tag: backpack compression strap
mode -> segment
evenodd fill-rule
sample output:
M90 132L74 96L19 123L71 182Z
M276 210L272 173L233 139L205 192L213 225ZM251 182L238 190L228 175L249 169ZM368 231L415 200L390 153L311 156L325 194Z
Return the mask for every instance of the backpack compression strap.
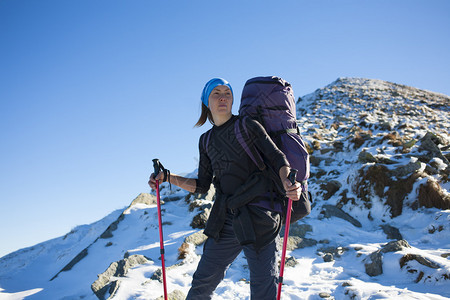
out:
M261 171L265 169L266 167L260 153L256 150L254 143L250 143L250 146L248 142L249 141L250 141L247 128L245 125L245 119L248 117L244 117L243 119L239 118L235 123L235 134L238 141L244 150L250 158L257 166Z

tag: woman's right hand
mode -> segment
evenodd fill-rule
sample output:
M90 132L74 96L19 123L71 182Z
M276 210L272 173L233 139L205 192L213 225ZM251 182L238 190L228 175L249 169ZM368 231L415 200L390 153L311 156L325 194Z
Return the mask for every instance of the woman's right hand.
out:
M156 190L157 186L156 187L156 182L158 179L159 183L163 182L164 176L164 172L162 171L156 176L156 178L154 173L152 173L148 182L149 186L154 190Z

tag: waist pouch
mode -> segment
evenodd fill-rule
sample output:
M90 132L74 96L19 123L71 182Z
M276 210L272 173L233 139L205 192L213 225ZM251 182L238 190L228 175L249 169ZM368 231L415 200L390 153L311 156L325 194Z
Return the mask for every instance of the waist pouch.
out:
M227 196L220 193L218 194L210 214L204 233L209 236L215 239L219 239L219 233L225 222L227 208L232 213L233 217L232 223L234 232L241 245L253 243L257 241L253 220L250 211L251 208L246 205L262 195L272 183L270 179L266 175L261 172L255 172L248 178L244 184L239 187L233 195Z
M237 189L235 193L227 198L227 208L234 210L244 206L253 200L257 197L262 195L266 191L267 187L271 185L270 179L261 172L255 172L248 178L246 182Z
M271 179L263 172L254 172L243 185L238 188L234 194L226 199L227 203L227 208L233 213L233 229L241 245L251 244L252 243L257 244L257 235L255 231L255 222L252 217L257 217L255 213L249 211L255 207L248 206L251 202L265 194L267 190L267 187L272 185ZM256 230L260 230L257 227Z

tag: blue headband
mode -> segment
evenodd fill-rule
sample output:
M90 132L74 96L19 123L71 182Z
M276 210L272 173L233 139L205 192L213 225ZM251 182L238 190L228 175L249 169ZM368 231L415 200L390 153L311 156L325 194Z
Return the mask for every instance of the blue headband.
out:
M210 94L215 87L220 86L227 86L230 90L233 95L233 92L230 84L225 80L221 78L214 78L209 81L206 84L203 90L202 94L201 99L204 105L206 105L208 107L209 102L209 98Z

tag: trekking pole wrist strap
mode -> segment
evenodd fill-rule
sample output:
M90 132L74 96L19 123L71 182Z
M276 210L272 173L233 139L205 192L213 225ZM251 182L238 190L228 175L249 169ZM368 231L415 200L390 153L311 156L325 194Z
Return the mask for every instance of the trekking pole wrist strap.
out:
M170 170L166 169L159 160L160 159L153 159L155 176L159 175L157 173L161 172L162 171L164 176L162 182L169 182L170 188L171 190L170 175Z

